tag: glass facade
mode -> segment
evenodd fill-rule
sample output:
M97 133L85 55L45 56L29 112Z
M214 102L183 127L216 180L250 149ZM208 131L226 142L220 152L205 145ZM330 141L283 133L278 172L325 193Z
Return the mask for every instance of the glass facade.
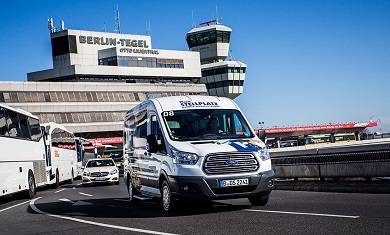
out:
M34 115L38 116L42 123L52 122L61 123L59 124L66 123L82 123L105 122L120 122L124 120L124 116L126 115L126 111L121 112L83 112L61 113L35 113Z
M230 34L232 34L228 31L224 31L210 30L212 31L203 32L188 34L186 39L187 43L190 48L197 46L205 45L215 43L229 43L230 41Z
M19 103L54 102L137 102L145 100L147 98L152 98L169 96L180 95L197 95L201 93L175 92L118 92L0 92L0 102L11 103Z
M168 59L149 57L139 57L119 56L113 56L115 57L110 57L99 59L99 65L109 66L132 67L138 67L159 68L173 68L184 69L184 61L181 59Z

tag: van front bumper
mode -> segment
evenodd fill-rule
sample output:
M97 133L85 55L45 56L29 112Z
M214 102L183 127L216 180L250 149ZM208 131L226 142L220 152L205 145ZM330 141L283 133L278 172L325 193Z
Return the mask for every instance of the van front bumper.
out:
M181 198L200 199L198 198L209 199L225 199L242 198L257 194L268 193L274 188L274 180L275 174L273 170L268 171L255 174L250 174L239 176L207 177L178 176L169 176L169 182L172 192L176 197ZM236 179L239 178L249 178L249 185L244 186L222 187L219 186L220 180L229 180Z

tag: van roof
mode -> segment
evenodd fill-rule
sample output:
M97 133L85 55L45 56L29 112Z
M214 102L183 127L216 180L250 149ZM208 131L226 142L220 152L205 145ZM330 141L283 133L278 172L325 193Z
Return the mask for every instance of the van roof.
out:
M238 107L233 100L223 97L210 96L194 95L190 95L188 96L177 96L163 97L151 99L152 102L160 105L163 111L177 110L198 109L238 109Z

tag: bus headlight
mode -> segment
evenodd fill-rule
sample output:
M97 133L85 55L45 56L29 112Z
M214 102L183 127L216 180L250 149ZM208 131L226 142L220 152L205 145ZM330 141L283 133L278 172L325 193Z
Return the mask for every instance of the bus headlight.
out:
M172 151L173 157L173 161L175 164L179 164L194 165L196 164L199 158L197 154L193 153L184 152L173 149L171 149Z
M267 148L265 147L263 148L257 152L255 152L255 156L258 157L263 161L269 160L270 158L269 152Z
M117 173L119 171L116 169L113 170L109 173L112 175Z

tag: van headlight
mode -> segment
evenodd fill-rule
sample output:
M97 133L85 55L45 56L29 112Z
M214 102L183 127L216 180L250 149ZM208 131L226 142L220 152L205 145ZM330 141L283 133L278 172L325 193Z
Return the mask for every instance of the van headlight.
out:
M175 149L171 149L172 151L173 157L173 161L175 164L179 164L194 165L196 164L199 158L197 154L179 151Z
M109 173L112 175L117 173L119 171L116 169L113 170Z
M257 152L255 152L255 156L260 158L263 161L269 160L270 158L269 152L267 148L265 147L261 149Z

